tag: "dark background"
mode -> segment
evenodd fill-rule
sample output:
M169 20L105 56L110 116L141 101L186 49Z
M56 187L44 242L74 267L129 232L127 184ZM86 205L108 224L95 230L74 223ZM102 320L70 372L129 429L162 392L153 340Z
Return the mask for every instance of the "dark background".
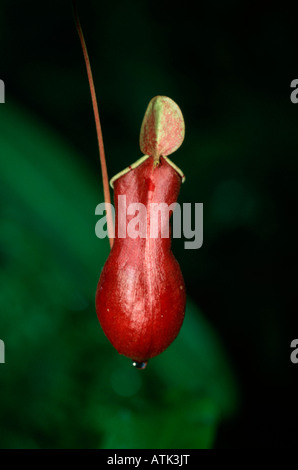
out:
M131 371L128 359L118 357L101 332L94 312L93 297L100 271L108 252L108 241L95 239L95 205L102 201L100 165L87 76L69 2L0 2L0 77L6 84L6 103L1 106L1 286L0 337L6 345L6 364L0 365L0 447L39 447L178 448L293 447L297 441L297 365L290 363L290 342L298 336L295 318L297 307L297 142L298 106L290 102L291 81L297 77L297 5L262 2L203 2L178 4L148 1L110 2L77 2L93 70L110 177L139 158L139 130L147 104L156 95L167 95L179 104L186 122L186 136L183 145L171 158L187 175L178 202L204 202L204 245L199 251L183 250L183 240L173 240L173 250L181 266L190 300L189 316L202 334L189 339L195 328L187 322L174 344L144 371Z

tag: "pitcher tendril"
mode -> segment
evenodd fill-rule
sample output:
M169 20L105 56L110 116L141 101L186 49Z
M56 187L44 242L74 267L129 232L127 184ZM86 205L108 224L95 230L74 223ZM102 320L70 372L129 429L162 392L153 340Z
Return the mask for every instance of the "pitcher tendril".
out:
M107 168L103 140L100 120L97 101L93 78L90 62L86 45L77 9L75 0L72 1L75 22L81 45L84 57L86 67L94 114L97 135L102 175L104 195L104 199L106 204L106 212L108 235L111 249L112 248L114 239L113 238L114 229L113 228L113 220L111 208L111 201Z

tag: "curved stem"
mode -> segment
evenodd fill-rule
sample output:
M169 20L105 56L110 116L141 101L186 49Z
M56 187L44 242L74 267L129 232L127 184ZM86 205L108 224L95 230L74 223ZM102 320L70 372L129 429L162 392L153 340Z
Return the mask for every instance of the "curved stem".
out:
M92 103L94 114L99 150L100 160L102 172L103 187L104 193L104 198L106 205L106 211L108 235L111 249L114 241L113 234L114 230L113 225L113 220L111 208L111 202L107 169L102 134L97 102L96 95L90 63L86 45L83 33L78 14L75 0L72 1L75 21L84 57L88 78L91 95Z

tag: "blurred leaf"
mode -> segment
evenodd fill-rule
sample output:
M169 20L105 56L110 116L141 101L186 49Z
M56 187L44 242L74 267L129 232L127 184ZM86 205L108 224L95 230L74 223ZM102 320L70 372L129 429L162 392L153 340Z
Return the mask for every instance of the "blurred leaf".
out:
M0 447L5 448L93 448L199 448L212 447L219 422L233 412L237 403L236 386L222 347L218 339L207 322L189 298L186 317L181 333L170 348L160 356L150 361L146 371L138 371L132 368L128 359L119 356L106 339L97 321L94 305L94 294L102 266L108 254L108 240L97 240L94 230L96 220L94 213L96 205L102 201L100 174L95 178L83 163L76 151L51 132L27 112L9 104L1 108L0 163L1 226L0 239L0 283L0 337L6 344L6 363L0 367Z

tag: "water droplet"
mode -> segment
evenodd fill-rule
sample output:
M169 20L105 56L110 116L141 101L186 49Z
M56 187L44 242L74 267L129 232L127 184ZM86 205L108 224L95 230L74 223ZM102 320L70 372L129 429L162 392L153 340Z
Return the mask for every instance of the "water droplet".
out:
M145 369L147 365L148 362L146 361L142 362L138 362L134 361L133 360L132 365L138 369Z

